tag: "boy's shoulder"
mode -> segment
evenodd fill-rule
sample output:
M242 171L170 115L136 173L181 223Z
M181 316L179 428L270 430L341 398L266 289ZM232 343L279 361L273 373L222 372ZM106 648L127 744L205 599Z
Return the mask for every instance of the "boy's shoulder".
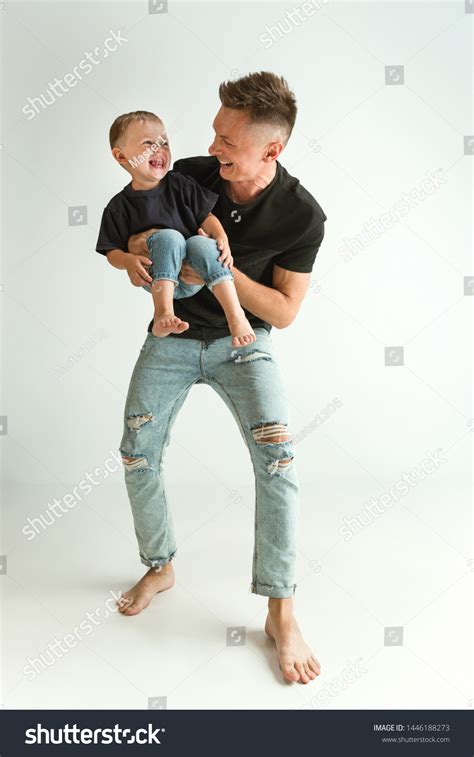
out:
M126 203L127 190L130 186L130 183L124 187L116 194L110 199L105 208L113 212L124 211Z

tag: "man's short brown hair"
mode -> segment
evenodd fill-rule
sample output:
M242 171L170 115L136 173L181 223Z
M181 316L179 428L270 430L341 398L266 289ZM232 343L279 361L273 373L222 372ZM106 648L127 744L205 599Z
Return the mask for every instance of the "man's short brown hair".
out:
M150 121L162 123L161 119L156 114L146 111L135 111L129 113L123 114L115 119L109 131L109 140L111 148L115 147L119 141L123 136L130 125L135 122L141 122Z
M244 110L249 114L250 124L255 125L272 126L280 130L282 141L286 144L294 127L297 111L296 99L284 78L270 72L261 71L247 75L236 80L221 83L219 87L219 97L223 106L231 109Z

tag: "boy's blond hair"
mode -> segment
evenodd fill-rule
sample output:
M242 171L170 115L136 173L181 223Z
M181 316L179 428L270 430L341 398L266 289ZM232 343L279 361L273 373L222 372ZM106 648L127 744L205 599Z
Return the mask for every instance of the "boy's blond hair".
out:
M163 124L161 119L154 113L146 111L134 111L129 113L123 114L115 119L109 131L109 137L110 147L113 148L117 145L119 141L124 135L131 124L135 122L140 122L151 121Z

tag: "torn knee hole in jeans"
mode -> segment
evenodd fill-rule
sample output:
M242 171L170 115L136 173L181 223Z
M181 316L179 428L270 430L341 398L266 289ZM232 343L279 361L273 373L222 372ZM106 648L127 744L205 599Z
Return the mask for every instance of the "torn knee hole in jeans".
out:
M136 414L128 416L127 420L127 424L128 428L137 432L138 433L140 431L141 427L153 420L153 415L150 413L146 414Z
M266 468L268 473L272 475L278 472L284 472L292 463L294 456L291 451L291 435L286 424L275 421L270 422L263 422L251 429L256 446L275 448L282 445L283 449L280 452L282 456L270 460L267 464Z
M128 455L122 452L122 460L126 471L131 472L138 469L149 468L148 459L143 455Z
M239 363L244 363L253 362L260 359L267 360L272 360L271 355L265 352L258 350L253 350L249 351L244 354L240 354L237 349L231 352L231 357L234 358L233 362L238 364Z
M283 471L287 469L291 464L293 460L293 456L289 456L281 459L277 459L270 461L267 465L267 470L270 475L274 474L278 471Z
M257 445L280 444L289 442L291 438L287 425L277 422L267 422L254 427L251 429L254 440Z

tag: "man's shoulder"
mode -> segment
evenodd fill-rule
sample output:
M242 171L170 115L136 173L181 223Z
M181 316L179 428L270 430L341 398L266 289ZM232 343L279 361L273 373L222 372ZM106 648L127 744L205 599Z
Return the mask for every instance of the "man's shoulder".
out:
M285 194L286 201L291 209L303 215L314 224L323 224L327 219L326 214L316 199L300 182L297 178L293 176L280 164L280 180L279 184L281 189Z
M208 187L215 182L219 171L219 165L217 159L211 156L194 156L196 157L183 158L174 162L173 167L173 171L190 177L203 186Z

